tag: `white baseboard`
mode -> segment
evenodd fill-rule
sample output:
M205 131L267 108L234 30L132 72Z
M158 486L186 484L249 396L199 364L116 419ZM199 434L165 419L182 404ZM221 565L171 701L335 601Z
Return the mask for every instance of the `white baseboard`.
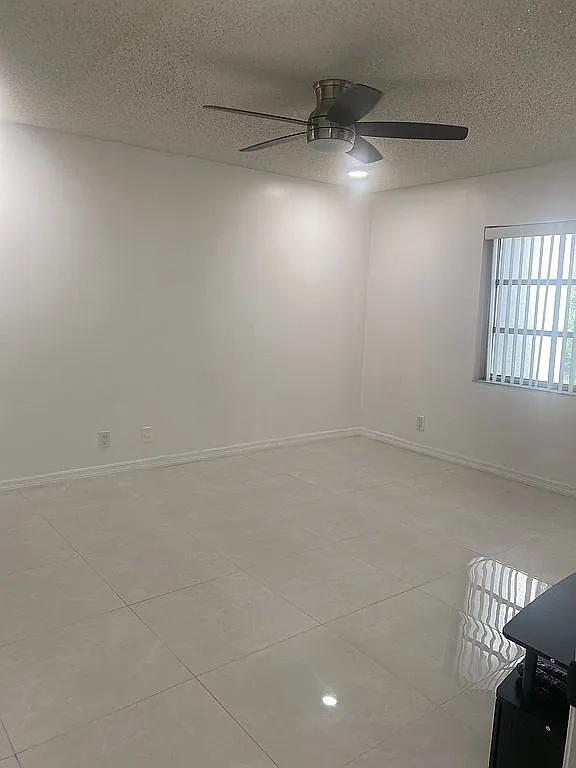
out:
M160 456L81 468L60 471L44 474L0 481L0 492L63 483L76 479L102 477L131 471L174 466L219 458L226 456L248 453L275 447L301 444L362 434L360 428L343 428L333 430L252 442L177 454Z
M489 473L512 480L567 496L576 497L576 487L534 475L525 474L510 468L437 449L426 445L414 442L392 435L365 428L358 431L366 437L404 449L441 459L473 469Z
M525 474L509 468L441 450L392 435L365 428L343 428L326 431L232 445L177 454L160 456L55 472L0 481L0 492L63 483L76 479L103 477L131 471L174 466L215 459L222 457L253 452L281 446L303 444L318 441L359 435L404 449L441 459L454 463L571 497L576 497L576 487L537 476Z

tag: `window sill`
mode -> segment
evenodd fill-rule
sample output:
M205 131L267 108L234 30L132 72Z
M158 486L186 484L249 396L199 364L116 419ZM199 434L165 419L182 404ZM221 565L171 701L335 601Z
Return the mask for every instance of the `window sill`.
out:
M576 396L576 392L560 391L543 388L528 387L524 385L508 383L487 381L486 379L473 379L473 382L486 386L493 387L498 387L504 389L541 394L546 395L553 395L563 397L572 397Z

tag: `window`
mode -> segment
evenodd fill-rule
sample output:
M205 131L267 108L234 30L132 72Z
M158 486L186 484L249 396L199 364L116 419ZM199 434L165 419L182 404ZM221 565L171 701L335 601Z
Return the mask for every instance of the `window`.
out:
M491 284L485 379L490 382L530 388L576 394L576 222L563 222L558 224L491 228L486 229L486 239L492 241Z

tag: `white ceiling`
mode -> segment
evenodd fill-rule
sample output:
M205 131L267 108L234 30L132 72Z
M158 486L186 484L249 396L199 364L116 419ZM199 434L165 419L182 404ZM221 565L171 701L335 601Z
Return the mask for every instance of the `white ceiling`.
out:
M303 141L251 154L238 154L237 147L292 132L287 125L202 111L204 101L306 118L313 106L312 82L323 77L341 77L379 87L385 95L369 119L439 121L469 125L470 139L462 143L411 142L375 140L385 160L369 169L374 187L384 189L481 174L576 157L576 9L572 0L217 0L0 0L0 118L177 152L316 180L341 183L348 158L325 156L307 148Z

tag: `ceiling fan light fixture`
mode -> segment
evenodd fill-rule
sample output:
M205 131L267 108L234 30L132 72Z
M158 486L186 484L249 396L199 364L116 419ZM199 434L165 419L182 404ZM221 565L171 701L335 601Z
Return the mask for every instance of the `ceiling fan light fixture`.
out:
M364 179L368 177L368 172L364 170L358 169L352 169L347 172L348 177L352 179Z
M314 149L320 152L328 154L342 154L347 152L352 148L353 144L348 139L333 137L319 137L316 139L311 140L307 143Z
M360 120L373 109L382 97L382 92L373 87L336 78L328 78L315 82L314 89L317 103L307 120L286 116L212 104L204 105L206 109L282 122L300 126L299 132L267 140L241 148L240 152L253 152L300 140L304 135L308 145L325 154L337 155L347 153L355 160L364 164L371 164L383 160L382 154L366 137L381 139L407 139L453 141L467 139L468 129L462 126L408 122L373 122ZM351 178L362 178L358 175Z

